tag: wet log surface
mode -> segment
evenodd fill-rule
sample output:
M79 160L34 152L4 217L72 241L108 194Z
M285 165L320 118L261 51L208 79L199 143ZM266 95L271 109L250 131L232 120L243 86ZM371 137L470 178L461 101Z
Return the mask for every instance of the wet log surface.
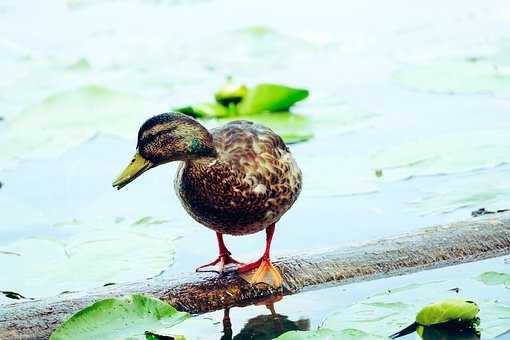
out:
M368 242L361 245L318 253L294 254L279 258L275 262L284 277L284 286L278 290L265 286L251 286L235 275L218 278L215 274L190 273L177 277L162 276L141 282L113 285L85 292L64 294L51 298L36 300L28 300L0 306L0 339L35 338L48 338L54 328L78 310L100 299L134 293L144 293L163 299L181 310L193 313L202 313L227 307L245 305L277 294L290 295L306 290L398 275L495 257L510 253L510 213L502 213L460 222L420 229L410 233Z

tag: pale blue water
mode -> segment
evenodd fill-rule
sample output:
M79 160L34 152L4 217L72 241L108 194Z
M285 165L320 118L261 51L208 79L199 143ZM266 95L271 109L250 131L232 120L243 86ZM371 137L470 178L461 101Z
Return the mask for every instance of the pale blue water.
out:
M174 165L154 169L118 193L110 183L133 154L137 128L146 117L182 105L211 100L211 96L229 74L241 83L277 82L310 89L312 96L295 110L312 118L317 112L342 116L342 125L333 129L317 128L314 140L291 147L306 176L302 196L278 225L273 247L274 255L348 245L413 230L417 227L469 218L471 210L508 208L510 195L510 138L504 138L510 124L510 48L510 6L504 1L435 1L410 5L403 0L382 3L323 1L312 2L160 1L143 0L110 1L76 0L39 2L3 1L0 7L0 116L4 118L0 123L0 205L1 212L0 249L20 249L19 242L32 239L61 241L72 250L92 226L100 230L116 230L115 217L126 217L128 222L147 215L170 220L163 226L142 229L152 238L163 233L173 239L168 250L153 255L165 264L146 272L136 263L121 274L99 273L84 288L109 282L108 276L137 280L165 269L173 273L186 272L215 256L214 235L187 216L173 193ZM308 293L285 299L278 306L290 319L309 318L313 328L329 312L370 295L370 291L413 281L419 276L410 276ZM263 235L226 239L233 252L246 261L257 256L263 245ZM455 271L471 275L494 268L506 269L500 260L417 275L449 276ZM32 280L31 268L22 271L11 265L8 275L0 277L0 290L17 290L19 282ZM237 332L246 320L260 312L254 307L231 312ZM25 296L58 294L50 289L51 276L34 288L23 287ZM59 223L77 220L82 228L61 228ZM12 258L0 253L2 264L12 264ZM92 94L85 89L93 85L102 89ZM383 178L377 178L373 172L382 166ZM220 312L210 316L220 322Z

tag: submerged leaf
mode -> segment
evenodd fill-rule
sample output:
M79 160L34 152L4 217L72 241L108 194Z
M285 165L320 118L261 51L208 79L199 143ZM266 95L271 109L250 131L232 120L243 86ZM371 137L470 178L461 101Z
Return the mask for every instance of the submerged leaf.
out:
M420 310L416 317L416 323L426 326L434 325L454 321L469 321L474 320L480 309L478 305L471 301L467 301L459 299L448 299L439 301L429 305Z
M300 89L274 84L259 84L254 89L250 89L239 105L239 113L242 115L249 115L267 112L271 112L288 111L291 106L300 101L308 97L309 91L304 89Z
M71 339L75 340L86 339L101 339L105 340L114 339L146 339L145 332L149 331L153 333L159 330L169 328L191 316L187 313L178 311L170 305L163 301L150 297L139 294L117 298L104 299L93 304L76 313L56 329L50 337L51 340L60 340Z

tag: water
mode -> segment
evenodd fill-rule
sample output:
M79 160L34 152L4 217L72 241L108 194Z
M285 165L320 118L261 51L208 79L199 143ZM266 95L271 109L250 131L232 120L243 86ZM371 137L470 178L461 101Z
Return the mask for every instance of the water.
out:
M310 118L337 117L336 124L316 124L314 139L291 147L304 173L305 187L299 200L278 224L273 247L274 255L354 244L431 225L468 218L471 210L507 208L510 196L510 140L508 136L510 99L509 6L505 1L455 1L408 5L404 0L383 3L322 1L311 3L287 1L272 2L119 0L115 1L52 1L43 3L3 1L0 7L0 117L0 156L1 206L0 251L20 252L27 239L38 245L55 242L65 251L80 248L95 230L98 240L111 239L127 249L140 241L126 241L125 233L140 232L149 238L168 237L168 245L137 262L116 253L103 256L105 270L85 279L78 269L72 285L58 278L77 262L60 260L61 274L37 279L31 265L52 266L55 260L37 253L23 254L27 259L20 268L15 255L0 252L0 261L10 274L0 277L0 289L17 291L27 296L45 296L59 293L63 289L80 289L117 280L136 281L164 270L178 275L216 257L215 235L187 216L172 191L175 164L154 169L121 191L112 190L111 182L133 154L138 126L146 117L178 106L208 101L229 74L239 83L277 82L310 89L312 96L294 110ZM459 267L302 294L284 299L274 307L292 321L309 320L306 327L315 328L325 316L378 290L434 275L449 276L454 272L472 275L493 268L507 268L497 261ZM236 258L247 261L259 256L263 246L263 234L246 237L225 237ZM230 310L234 336L248 320L265 311L264 306ZM216 334L221 335L222 311L203 316L214 320ZM132 226L133 222L145 216L169 222ZM121 272L112 273L114 261L124 261ZM375 170L382 168L383 177L375 177Z

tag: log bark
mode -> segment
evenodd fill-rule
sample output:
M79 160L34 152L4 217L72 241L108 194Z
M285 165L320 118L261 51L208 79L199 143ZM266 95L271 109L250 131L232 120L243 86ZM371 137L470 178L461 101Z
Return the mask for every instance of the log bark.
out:
M368 242L362 245L328 251L326 252L289 255L278 259L275 264L280 270L284 279L284 286L279 289L263 286L251 286L235 275L220 277L213 274L193 273L184 274L178 277L168 277L162 276L141 282L108 286L85 292L64 294L52 298L19 302L0 306L0 339L37 338L48 338L53 330L75 312L100 299L134 293L145 293L164 300L181 310L193 313L202 313L228 307L244 305L279 294L287 295L324 286L340 285L363 280L370 280L485 259L510 254L510 212L443 225L420 229L410 233Z

